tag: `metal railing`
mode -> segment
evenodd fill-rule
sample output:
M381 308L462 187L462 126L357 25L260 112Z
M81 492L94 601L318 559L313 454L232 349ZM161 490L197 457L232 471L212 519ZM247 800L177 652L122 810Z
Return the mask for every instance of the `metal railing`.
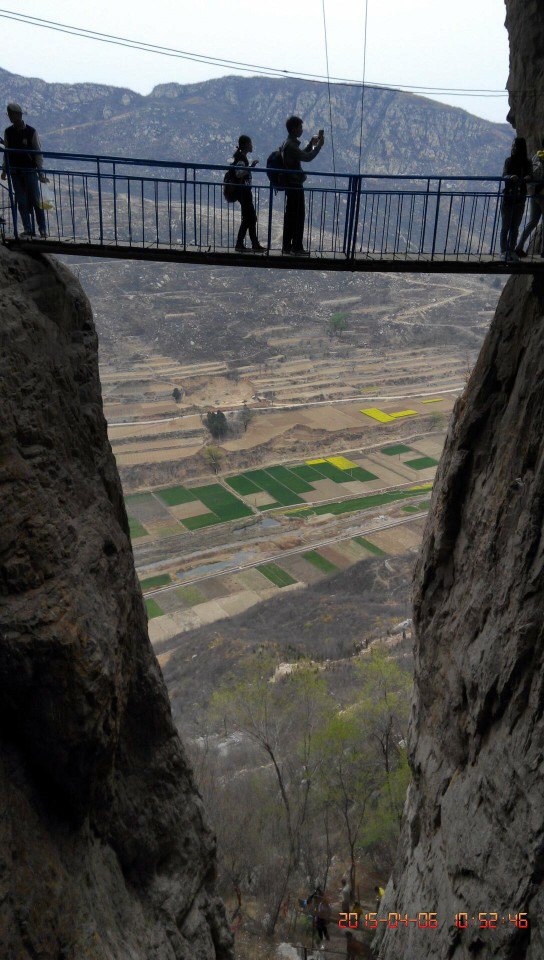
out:
M49 239L69 247L121 248L129 258L135 249L158 253L166 250L185 254L196 251L217 254L234 254L240 216L240 204L226 202L221 185L227 166L77 154L43 152L43 171L50 180L46 190L40 185ZM304 191L306 206L304 244L313 259L318 259L326 269L327 261L392 260L425 261L493 261L502 259L499 247L504 181L499 177L433 177L333 174L308 170ZM281 254L285 194L272 189L263 167L252 168L254 202L258 217L259 240L272 256ZM7 239L17 239L21 230L11 173L18 151L5 151L9 199L0 194Z

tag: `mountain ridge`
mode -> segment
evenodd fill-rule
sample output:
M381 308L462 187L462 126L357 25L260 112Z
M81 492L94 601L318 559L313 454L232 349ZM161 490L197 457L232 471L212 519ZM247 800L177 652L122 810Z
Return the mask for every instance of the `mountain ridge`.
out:
M158 84L145 96L127 88L96 84L59 84L13 74L0 68L0 98L19 101L39 130L45 150L115 154L211 163L228 163L238 134L245 132L253 136L256 153L262 163L285 136L284 120L291 112L303 116L309 136L320 127L325 127L326 143L320 157L320 168L333 170L327 85L302 80L231 76L185 85L172 83ZM391 90L371 88L366 90L363 132L363 168L374 173L436 175L500 175L504 158L509 151L511 138L508 124L498 124L473 116L460 108L447 106L414 94ZM352 172L358 168L360 123L360 87L330 84L337 171Z

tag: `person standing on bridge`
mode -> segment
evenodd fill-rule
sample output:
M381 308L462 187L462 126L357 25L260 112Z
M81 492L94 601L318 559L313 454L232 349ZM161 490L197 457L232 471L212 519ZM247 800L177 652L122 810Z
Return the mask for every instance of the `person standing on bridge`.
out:
M256 166L259 160L253 160L250 165L248 155L254 150L251 138L245 135L240 135L238 142L238 146L233 156L232 166L238 183L236 196L241 205L241 222L235 247L237 252L242 253L248 251L244 244L245 236L249 232L253 252L265 252L265 248L259 243L256 229L257 217L253 201L251 185L252 180L250 167Z
M533 156L531 162L532 168L531 177L528 183L528 194L530 198L529 218L515 251L518 257L525 258L527 254L524 249L524 244L532 232L536 229L544 214L544 137L541 142L541 147ZM544 258L544 231L541 237L540 256Z
M526 140L521 137L516 137L513 142L511 154L505 161L502 175L506 180L502 202L501 213L502 221L500 239L501 254L507 259L517 259L516 249L519 229L524 213L527 191L527 182L531 179L532 171L532 166L527 154Z
M292 254L296 256L309 256L309 252L303 249L303 241L305 214L304 182L307 175L302 171L301 162L308 162L314 159L320 151L324 143L324 133L321 129L318 134L312 138L305 149L301 148L300 141L303 131L303 122L301 118L296 116L290 116L286 122L288 137L281 150L284 168L286 172L283 179L285 186L285 206L282 249L283 254Z
M7 160L5 153L2 168L1 179L5 180L7 176L8 161L11 181L23 226L23 232L19 235L20 239L29 239L35 235L34 218L38 226L40 237L47 237L44 211L41 205L40 182L47 183L48 179L42 171L43 159L40 152L34 153L30 151L40 151L41 147L37 131L23 121L23 111L19 104L11 102L7 104L7 114L12 126L7 127L4 134L5 148L20 151L11 154Z

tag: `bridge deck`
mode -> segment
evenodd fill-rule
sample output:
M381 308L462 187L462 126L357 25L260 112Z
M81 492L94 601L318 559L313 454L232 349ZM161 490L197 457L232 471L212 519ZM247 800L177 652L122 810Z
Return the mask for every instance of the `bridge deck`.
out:
M358 254L349 260L344 254L329 255L316 250L308 257L285 255L273 250L264 254L249 252L241 254L228 248L193 247L186 249L180 246L150 243L144 246L118 244L112 241L101 244L68 237L28 240L6 239L6 245L11 248L35 252L60 254L70 256L172 263L266 269L360 272L395 272L399 273L523 275L544 272L544 260L539 257L516 261L508 261L493 255L465 256L450 254L440 258L422 254L394 254L386 255L375 253Z
M65 255L277 269L365 272L528 274L544 272L544 259L533 255L522 260L505 260L500 251L501 228L509 214L504 204L504 181L498 177L432 177L334 174L310 171L304 188L305 210L304 242L310 257L283 255L281 251L285 193L272 190L264 169L254 168L252 191L257 214L260 242L268 249L265 254L237 253L235 249L241 205L224 200L222 182L226 167L112 157L50 153L42 154L49 185L40 187L40 201L46 216L47 240L23 240L10 164L15 164L17 151L6 151L9 189L0 189L0 218L4 219L3 238L7 245Z

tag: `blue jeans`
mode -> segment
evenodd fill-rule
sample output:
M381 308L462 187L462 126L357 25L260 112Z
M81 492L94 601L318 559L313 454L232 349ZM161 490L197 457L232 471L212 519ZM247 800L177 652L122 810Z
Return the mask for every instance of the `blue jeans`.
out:
M12 169L10 173L16 202L25 231L31 234L35 233L34 216L40 232L46 233L46 225L45 214L40 205L41 199L38 172L34 169Z

